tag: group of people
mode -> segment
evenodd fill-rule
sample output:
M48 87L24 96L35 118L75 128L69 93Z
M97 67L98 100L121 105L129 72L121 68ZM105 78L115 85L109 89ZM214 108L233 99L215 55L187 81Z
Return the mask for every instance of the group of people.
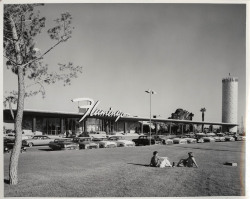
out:
M161 157L159 156L157 151L154 151L153 153L153 157L152 157L150 162L150 166L155 167L162 167L160 168L167 167L175 167L175 162L173 162L172 166L171 164L167 157ZM188 158L184 159L182 159L178 162L176 166L179 167L194 167L194 166L198 168L198 166L196 162L192 152L189 152L188 154Z

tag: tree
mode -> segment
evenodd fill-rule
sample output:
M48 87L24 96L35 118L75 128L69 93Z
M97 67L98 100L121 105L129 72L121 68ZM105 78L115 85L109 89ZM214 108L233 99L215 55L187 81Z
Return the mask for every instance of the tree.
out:
M188 111L181 108L177 108L175 112L170 115L172 116L167 119L185 120L191 120L192 122L192 119L194 115L194 114ZM184 124L186 125L182 124L183 125L185 126L181 126L181 124L174 124L173 123L172 128L173 132L178 133L179 130L180 132L180 128L184 128L186 132L186 129L189 129L189 124Z
M56 72L49 70L48 65L44 64L43 60L46 55L58 45L67 41L71 38L73 28L71 25L72 18L69 12L63 13L59 18L55 20L55 26L47 31L50 37L55 43L50 46L45 52L41 53L36 45L35 38L45 27L46 17L41 17L37 6L43 6L43 4L5 4L4 9L4 56L6 60L7 69L11 69L14 74L17 75L18 81L18 90L10 92L10 94L5 98L5 102L17 102L17 112L15 116L15 125L16 137L14 146L10 157L9 174L9 182L14 185L18 183L18 170L17 172L19 156L22 142L22 122L25 98L41 93L44 98L45 92L44 84L52 84L61 81L64 85L70 85L72 79L77 77L78 73L82 73L82 67L73 65L73 63L63 64L59 64L59 71ZM39 85L39 89L34 89L34 85Z
M204 107L203 109L202 107L200 111L202 112L202 122L204 122L204 114L205 116L204 112L206 112L206 108ZM202 124L202 133L204 129L204 124Z

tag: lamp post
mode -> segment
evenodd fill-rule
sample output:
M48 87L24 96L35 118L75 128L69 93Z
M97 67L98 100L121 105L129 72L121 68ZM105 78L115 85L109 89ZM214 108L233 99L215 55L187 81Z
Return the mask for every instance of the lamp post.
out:
M156 92L150 89L149 89L144 92L149 93L150 97L150 122L149 126L150 130L150 141L149 139L150 143L151 146L151 96L152 94L156 94Z

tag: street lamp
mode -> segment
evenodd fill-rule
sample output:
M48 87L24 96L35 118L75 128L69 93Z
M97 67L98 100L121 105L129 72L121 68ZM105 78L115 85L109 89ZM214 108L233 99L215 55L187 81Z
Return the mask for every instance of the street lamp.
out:
M151 96L152 94L156 94L156 92L150 89L146 90L145 92L150 94L150 127L149 125L150 131L150 141L149 139L150 142L150 146L151 144Z

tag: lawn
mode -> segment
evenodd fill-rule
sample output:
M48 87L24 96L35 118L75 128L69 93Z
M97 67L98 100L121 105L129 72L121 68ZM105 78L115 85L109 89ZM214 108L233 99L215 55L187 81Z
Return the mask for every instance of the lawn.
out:
M19 184L14 186L4 183L4 196L7 197L132 197L172 197L176 196L180 197L187 196L241 196L245 194L244 186L245 178L245 142L223 142L221 143L187 144L183 145L161 145L127 148L101 149L70 151L29 150L25 153L21 154L19 162ZM167 156L173 162L178 160L187 156L187 152L192 151L200 168L153 168L147 166L154 150L158 151L160 156ZM4 178L6 182L8 178L8 172L9 154L4 154ZM228 161L237 163L238 167L227 166L223 164Z

